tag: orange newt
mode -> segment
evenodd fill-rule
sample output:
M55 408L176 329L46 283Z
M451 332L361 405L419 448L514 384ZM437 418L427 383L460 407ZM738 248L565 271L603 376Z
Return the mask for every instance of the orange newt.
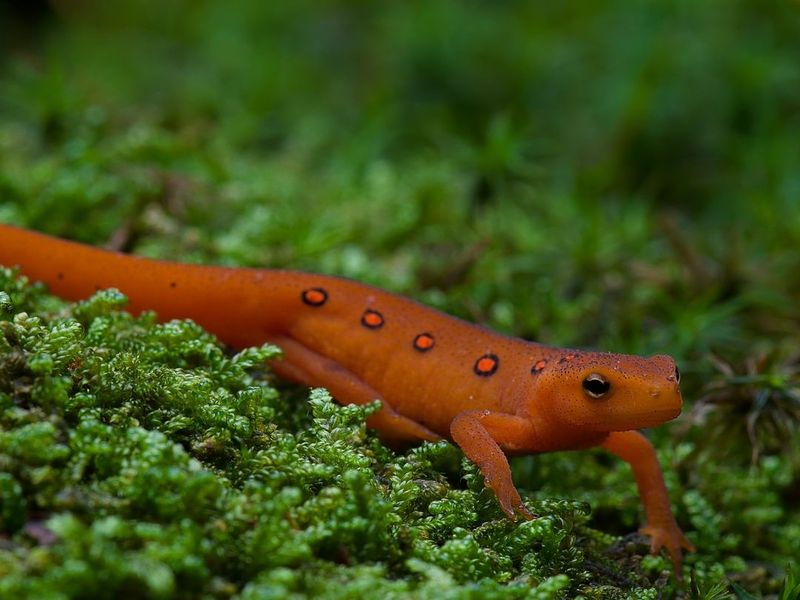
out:
M383 408L367 421L388 443L402 443L451 439L477 464L508 518L532 518L513 483L507 455L602 447L632 465L648 523L640 530L651 537L651 552L666 548L680 577L681 549L694 550L675 522L654 448L637 429L653 427L679 416L682 404L677 365L669 356L644 357L563 349L508 337L455 318L395 294L346 279L292 271L218 267L173 263L111 252L0 224L0 264L18 265L29 278L45 282L53 292L71 301L83 298L102 288L115 287L128 296L132 313L155 309L163 320L189 317L235 348L271 342L283 349L283 359L271 365L277 375L305 385L324 386L341 403L363 404L380 398Z

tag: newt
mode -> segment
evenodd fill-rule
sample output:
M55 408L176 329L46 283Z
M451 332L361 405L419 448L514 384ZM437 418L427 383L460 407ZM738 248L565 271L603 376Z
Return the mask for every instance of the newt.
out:
M0 223L0 264L19 267L28 278L46 283L52 292L70 301L85 298L101 288L117 288L127 296L132 314L154 309L161 320L192 319L229 345L238 348L270 342L282 348L283 358L270 366L278 376L305 385L326 387L341 404L364 404L380 398L383 407L367 421L387 443L399 444L450 439L477 465L508 518L534 519L514 485L507 455L602 447L631 465L645 511L646 525L639 531L651 537L651 553L667 549L679 578L683 549L694 550L676 523L654 447L638 429L654 427L679 416L682 406L679 370L672 358L663 354L650 357L560 348L509 337L461 320L401 296L351 280L296 271L206 266L156 260L108 251Z

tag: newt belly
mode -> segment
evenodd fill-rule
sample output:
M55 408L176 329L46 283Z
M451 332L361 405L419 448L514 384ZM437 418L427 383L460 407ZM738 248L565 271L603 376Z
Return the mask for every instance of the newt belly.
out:
M507 516L532 518L514 485L506 455L601 446L631 464L645 509L652 550L667 549L679 574L682 548L692 549L676 524L653 447L637 429L656 426L679 415L682 403L677 366L669 356L645 357L564 349L508 337L455 318L398 295L346 279L293 271L213 267L160 261L111 252L0 224L0 264L19 267L29 278L45 282L55 294L71 300L82 299L103 288L117 288L129 297L131 313L154 309L162 320L189 317L235 348L271 342L283 348L283 358L271 365L276 374L302 384L327 387L339 402L362 404L381 398L383 408L368 421L388 442L401 443L448 438L478 465Z

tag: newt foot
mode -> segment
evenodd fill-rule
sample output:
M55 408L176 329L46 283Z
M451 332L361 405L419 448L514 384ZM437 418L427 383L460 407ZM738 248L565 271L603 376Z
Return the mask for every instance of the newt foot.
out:
M508 518L515 521L518 515L527 520L534 520L536 517L525 505L513 484L507 485L495 485L491 482L487 481L487 486L491 488L495 493L501 508Z
M688 540L674 521L671 525L663 526L647 525L639 529L639 532L651 538L650 547L651 554L658 554L661 549L665 548L670 556L673 564L675 574L677 579L682 579L681 567L682 565L682 549L692 552L696 549Z

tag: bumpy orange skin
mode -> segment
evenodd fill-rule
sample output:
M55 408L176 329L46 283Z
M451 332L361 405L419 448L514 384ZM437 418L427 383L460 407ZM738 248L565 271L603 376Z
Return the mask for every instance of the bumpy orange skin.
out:
M19 266L29 278L45 282L54 293L71 300L85 298L98 289L116 287L128 296L132 313L155 309L161 319L191 318L234 347L272 342L284 349L283 359L272 365L277 374L304 384L327 387L340 402L362 404L380 397L384 408L368 421L388 442L399 443L450 438L478 465L506 514L532 518L513 483L506 455L601 446L631 464L646 512L647 525L641 530L651 536L653 553L666 547L680 575L681 549L692 549L674 520L661 473L652 445L636 429L656 426L679 415L682 403L675 364L668 356L643 357L556 348L504 336L462 321L386 291L344 279L291 271L223 268L164 262L111 252L0 224L0 265ZM609 390L598 399L582 387L589 375L609 382Z

